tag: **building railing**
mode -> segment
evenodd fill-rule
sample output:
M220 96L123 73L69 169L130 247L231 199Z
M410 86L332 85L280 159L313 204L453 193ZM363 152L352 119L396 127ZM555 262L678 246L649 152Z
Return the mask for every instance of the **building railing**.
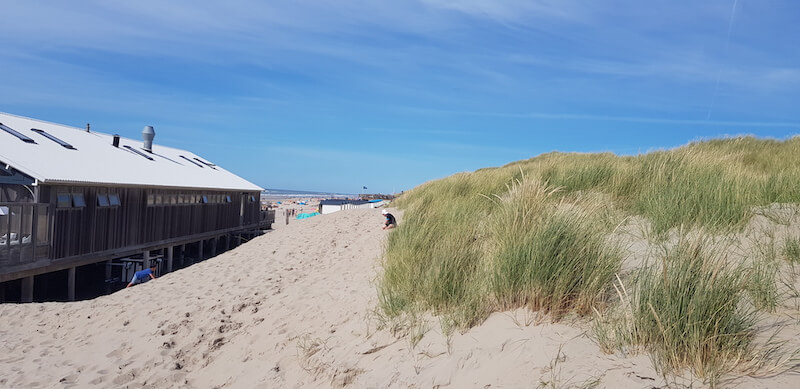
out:
M267 229L271 228L271 226L275 221L275 210L262 210L260 212L259 227L262 229Z
M49 204L0 202L0 273L7 267L49 259L50 240Z

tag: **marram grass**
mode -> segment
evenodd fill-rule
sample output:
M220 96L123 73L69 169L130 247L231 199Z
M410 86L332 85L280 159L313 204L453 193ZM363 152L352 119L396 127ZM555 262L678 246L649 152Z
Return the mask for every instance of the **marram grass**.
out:
M458 174L422 185L400 196L394 204L405 211L402 224L388 235L384 258L384 274L379 283L380 309L388 318L416 311L429 311L447 318L451 328L466 328L481 322L490 312L523 306L550 313L555 320L568 313L602 313L621 261L620 249L611 238L615 226L628 216L642 216L650 222L650 237L664 243L673 231L702 230L713 236L742 230L756 209L775 203L800 203L800 136L781 141L741 137L698 142L673 150L623 157L610 154L575 154L553 153L499 167ZM752 337L752 312L743 309L739 303L747 295L769 311L771 292L763 287L774 272L772 268L732 269L706 250L702 242L679 246L665 256L660 267L643 268L636 279L635 298L625 310L617 304L610 311L626 311L627 319L612 334L595 331L608 348L643 346L666 371L688 368L713 382L735 361L746 359ZM800 256L797 241L786 240L784 254L795 262ZM742 274L757 275L765 280L744 282Z

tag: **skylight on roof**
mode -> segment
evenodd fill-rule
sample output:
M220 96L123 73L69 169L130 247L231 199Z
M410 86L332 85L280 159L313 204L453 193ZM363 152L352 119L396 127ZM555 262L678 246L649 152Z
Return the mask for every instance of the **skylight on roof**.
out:
M153 161L154 159L151 157L135 149L129 145L126 145L123 147L149 160Z
M185 156L184 155L180 155L180 157L193 164L197 166L202 168L203 166L200 164L194 161L193 161Z
M44 131L40 129L32 128L31 130L57 143L65 148L73 150L78 150L70 144Z
M29 137L28 137L1 123L0 124L0 129L1 129L6 132L17 137L24 142L28 143L37 144L34 140Z
M193 158L193 159L215 170L216 170L215 167L216 165L213 164L202 160L196 157Z

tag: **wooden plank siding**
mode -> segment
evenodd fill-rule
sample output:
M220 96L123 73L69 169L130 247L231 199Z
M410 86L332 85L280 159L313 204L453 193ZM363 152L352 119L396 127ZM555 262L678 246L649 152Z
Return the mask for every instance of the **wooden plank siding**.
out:
M154 189L134 187L67 186L42 185L37 188L38 203L4 203L12 215L1 217L0 235L14 231L20 237L31 236L34 241L30 245L12 244L8 238L0 249L0 280L9 280L11 276L32 273L39 274L94 260L117 258L117 255L132 255L139 251L176 244L181 244L226 234L268 228L260 209L258 192L210 190ZM107 201L109 195L119 196L119 205L114 205ZM76 206L75 198L82 198L84 206ZM68 205L64 204L63 195L69 195ZM59 204L59 194L63 200Z
M258 196L258 192L247 193L228 191L200 191L133 188L108 188L96 187L54 186L42 191L42 199L47 199L55 213L53 232L53 242L51 259L56 259L174 239L258 224L260 216L258 201L251 201L252 196ZM86 207L58 206L58 194L83 195ZM98 202L98 196L119 195L120 205L101 206Z

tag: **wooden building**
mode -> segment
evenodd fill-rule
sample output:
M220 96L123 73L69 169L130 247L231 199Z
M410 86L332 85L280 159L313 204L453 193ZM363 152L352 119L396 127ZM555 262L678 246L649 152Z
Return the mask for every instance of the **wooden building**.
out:
M202 255L204 242L213 246L214 252L218 242L229 246L244 234L254 234L270 227L275 214L260 209L259 199L261 188L191 152L154 144L152 127L145 127L142 141L71 127L0 113L0 301L5 290L3 282L21 279L21 301L32 301L34 276L67 269L70 298L74 298L75 269L79 266L133 256L141 256L146 267L153 252L163 253L166 271L172 271L173 248L198 244Z

